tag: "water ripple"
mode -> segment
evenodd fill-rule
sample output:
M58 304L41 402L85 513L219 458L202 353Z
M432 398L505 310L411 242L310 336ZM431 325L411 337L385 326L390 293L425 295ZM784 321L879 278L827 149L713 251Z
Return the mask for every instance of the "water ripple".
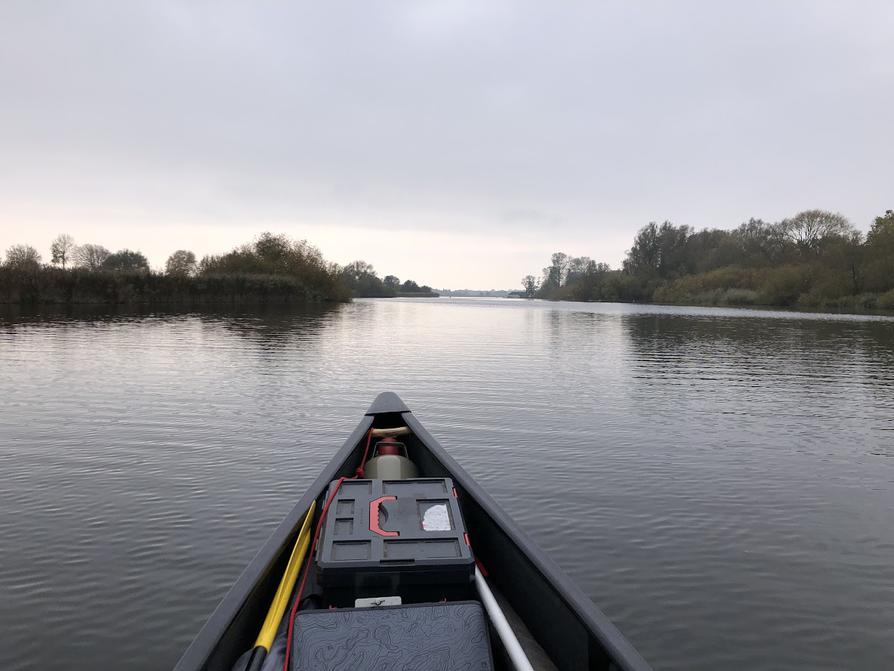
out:
M613 619L657 669L871 669L887 667L894 656L894 448L894 323L890 319L745 310L438 299L434 301L360 301L336 309L237 313L0 315L0 539L0 624L4 633L0 667L12 670L54 665L106 667L111 659L136 669L169 668L268 534L342 442L374 395L385 388L399 392L451 452Z

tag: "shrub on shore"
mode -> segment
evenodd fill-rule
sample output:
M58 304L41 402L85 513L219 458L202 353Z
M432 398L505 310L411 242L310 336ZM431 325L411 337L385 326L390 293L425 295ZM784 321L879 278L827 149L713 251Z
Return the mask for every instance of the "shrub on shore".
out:
M211 274L190 277L138 271L89 271L81 269L65 270L50 268L39 268L29 271L0 267L0 303L25 304L118 304L163 303L189 306L208 303L257 304L273 303L280 304L350 300L350 295L344 287L336 282L324 284L310 284L298 278L285 275L239 274Z
M319 251L304 241L295 242L286 237L265 233L252 244L240 247L227 254L203 258L197 273L193 272L194 254L180 249L169 260L168 273L152 272L142 253L124 249L112 255L98 245L84 245L75 258L82 262L77 268L65 269L40 265L31 248L17 247L10 250L7 263L0 267L0 302L19 304L119 304L158 303L185 305L209 303L294 303L350 300L350 290L342 280L337 267L325 261ZM98 248L103 254L91 253Z
M421 296L434 295L430 287L408 280L402 283L392 274L381 280L369 263L357 261L342 267L326 261L318 249L304 240L296 241L284 235L264 233L251 243L240 246L225 254L204 256L197 264L194 252L181 249L174 252L167 259L164 272L152 271L145 256L141 252L124 249L113 253L101 245L93 244L76 245L70 235L60 235L53 243L53 259L63 267L41 265L41 256L32 246L18 245L7 250L6 263L0 265L0 304L159 304L196 305L208 303L278 304L331 301L346 302L355 296ZM75 267L65 267L70 259Z
M881 309L894 311L894 289L892 289L878 296L877 307Z
M773 225L754 218L733 230L713 229L695 230L687 226L650 223L638 232L620 270L586 257L575 257L559 252L553 254L539 284L532 274L522 280L527 295L554 300L611 301L722 305L751 305L858 310L894 310L894 210L876 218L865 237L840 214L809 209Z

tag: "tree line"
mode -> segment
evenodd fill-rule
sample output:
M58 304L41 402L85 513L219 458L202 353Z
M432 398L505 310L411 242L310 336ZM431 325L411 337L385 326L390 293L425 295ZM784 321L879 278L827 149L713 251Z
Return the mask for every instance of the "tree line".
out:
M522 279L524 295L555 300L643 302L719 305L757 305L837 309L894 309L894 210L876 218L865 236L842 215L822 210L806 210L774 224L753 218L734 229L696 229L666 221L660 224L653 222L639 230L619 269L586 257L575 257L557 251L539 277L529 274Z
M343 267L325 260L320 250L304 240L293 240L284 235L264 233L251 243L242 245L223 255L206 255L200 260L189 250L176 250L167 258L163 271L152 271L145 255L138 251L123 249L113 252L98 243L76 244L71 235L61 234L50 245L50 264L45 264L39 251L30 245L14 245L7 250L0 268L0 302L13 303L246 302L347 301L356 296L384 296L430 294L430 287L418 285L411 280L402 283L392 274L380 279L371 265L358 260Z
M340 273L343 280L352 291L355 296L372 297L387 297L421 295L435 295L431 287L427 285L419 285L413 280L400 281L399 277L392 275L387 275L383 278L379 278L373 266L363 261L355 261L340 269Z

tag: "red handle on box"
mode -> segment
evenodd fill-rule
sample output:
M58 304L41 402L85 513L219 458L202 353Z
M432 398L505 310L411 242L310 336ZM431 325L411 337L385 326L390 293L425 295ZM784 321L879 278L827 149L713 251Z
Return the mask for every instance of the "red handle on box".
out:
M400 532L394 531L383 530L380 525L379 514L379 507L384 501L391 500L396 500L396 496L382 496L370 502L369 507L369 530L379 535L387 537L398 537Z

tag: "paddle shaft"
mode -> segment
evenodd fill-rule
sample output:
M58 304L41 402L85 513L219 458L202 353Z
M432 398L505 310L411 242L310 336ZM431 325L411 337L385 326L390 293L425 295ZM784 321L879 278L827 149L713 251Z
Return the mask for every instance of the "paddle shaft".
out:
M244 671L260 671L269 650L272 645L298 576L310 543L310 529L316 506L315 500L310 506L304 518L297 538L282 578L279 584Z

